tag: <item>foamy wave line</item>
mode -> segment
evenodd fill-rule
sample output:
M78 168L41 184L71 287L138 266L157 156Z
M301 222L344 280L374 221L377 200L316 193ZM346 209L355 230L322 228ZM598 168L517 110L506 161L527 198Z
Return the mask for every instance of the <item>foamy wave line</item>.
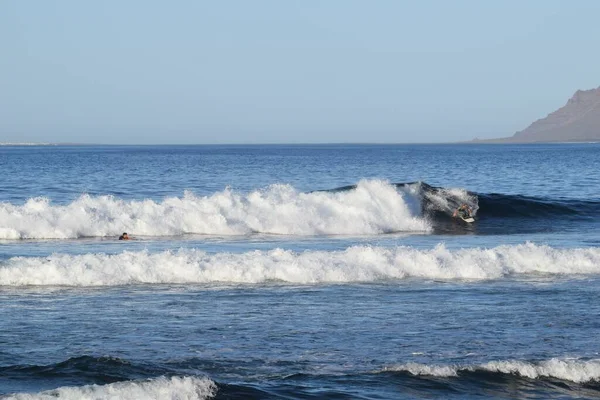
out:
M31 400L72 399L83 400L112 399L133 400L146 399L150 400L175 399L201 400L210 398L216 395L217 388L215 383L207 378L191 377L160 377L155 379L144 381L134 381L120 382L104 385L89 385L78 387L63 387L52 390L35 393L19 393L1 397L1 399L12 400Z
M200 197L188 192L181 198L173 197L157 202L148 199L140 201L127 201L108 196L95 197L84 195L68 205L52 205L47 198L31 198L23 205L0 203L0 239L28 239L96 237L115 236L125 231L134 235L165 236L188 234L242 235L256 232L289 235L347 234L374 234L403 231L429 231L431 227L419 214L418 199L406 193L400 192L387 182L372 180L360 182L355 190L335 193L321 192L305 193L299 192L289 185L272 185L264 190L241 194L228 189L209 196Z
M355 246L342 251L314 251L296 252L280 249L242 253L222 253L210 254L196 249L184 249L154 253L146 251L134 252L127 251L113 255L103 253L78 255L54 254L48 257L15 257L0 263L0 285L18 286L31 285L102 286L146 283L150 284L171 283L262 283L272 281L301 284L367 282L403 279L409 277L444 280L486 280L521 274L600 274L600 248L570 249L557 249L547 246L528 243L522 245L502 246L490 249L473 248L450 251L442 243L431 250L421 250L409 247L384 248L380 247Z
M456 365L432 365L413 363L402 364L385 368L384 371L395 371L408 372L414 375L445 377L459 376L461 372L469 372L482 371L493 372L516 375L532 379L547 378L553 378L580 383L600 380L600 359L594 359L590 360L562 359L552 358L552 359L534 363L530 362L513 360L505 361L493 361L479 365L468 365L464 366Z

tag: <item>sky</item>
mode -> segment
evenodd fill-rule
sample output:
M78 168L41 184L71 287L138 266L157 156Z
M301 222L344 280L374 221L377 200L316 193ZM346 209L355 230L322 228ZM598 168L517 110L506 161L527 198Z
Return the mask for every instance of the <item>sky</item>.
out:
M565 104L576 90L600 87L600 0L515 0L457 0L453 1L353 0L153 1L5 0L0 2L0 142L60 142L118 144L304 143L430 143L510 136Z

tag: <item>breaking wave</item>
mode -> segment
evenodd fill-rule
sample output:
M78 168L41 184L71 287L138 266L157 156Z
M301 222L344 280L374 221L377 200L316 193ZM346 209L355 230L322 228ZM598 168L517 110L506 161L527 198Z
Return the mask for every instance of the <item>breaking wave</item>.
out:
M588 218L597 216L600 212L600 201L593 199L589 200L556 198L547 198L519 195L492 193L475 193L462 188L451 188L435 187L423 182L413 182L411 183L399 183L393 184L398 188L413 193L421 198L423 212L435 218L439 217L450 216L457 207L464 203L468 204L476 215L482 218L525 218L540 219L563 216Z
M0 397L1 399L12 400L81 399L121 399L125 400L152 399L183 399L196 400L207 399L215 396L217 389L216 384L208 378L192 377L160 377L147 380L118 382L105 385L90 385L75 387L62 387L37 393L19 393Z
M242 235L254 233L264 233L288 235L313 235L376 234L405 231L428 231L432 228L425 219L420 217L419 201L385 181L362 181L351 191L302 193L287 185L273 185L263 190L242 194L229 189L202 198L187 191L182 198L171 197L158 202L149 199L126 201L110 196L94 196L84 195L67 205L53 205L48 198L32 198L22 205L0 203L0 239L59 239L115 236L124 231L136 235L159 236L171 236L187 234Z
M69 239L85 237L115 237L124 231L140 236L176 236L188 234L227 235L245 235L257 233L287 235L371 235L400 232L464 233L467 225L451 217L461 204L469 205L477 222L468 228L469 232L502 234L547 230L560 223L567 224L577 220L596 220L600 214L600 200L554 199L492 193L475 193L462 188L435 187L423 182L393 183L377 180L363 180L357 184L328 190L303 193L288 185L275 185L248 193L242 193L227 189L208 196L198 196L188 191L181 197L170 197L158 202L150 199L140 200L125 200L110 196L96 196L84 195L67 205L55 205L47 198L33 198L21 205L0 202L0 239ZM534 224L523 224L521 219L536 220Z
M413 363L403 364L384 368L383 372L407 372L413 375L422 376L449 377L458 377L462 375L481 371L494 373L514 375L531 379L552 378L579 383L584 383L592 381L600 381L600 359L584 360L551 358L553 359L536 362L530 362L513 360L505 361L493 361L478 365L432 365Z
M297 252L279 249L241 253L220 253L212 254L193 249L152 253L145 251L133 252L127 251L112 255L100 253L79 255L55 254L48 257L14 257L0 263L0 284L10 286L39 285L92 286L104 286L134 284L156 284L233 283L254 284L272 281L299 284L374 282L415 278L442 280L487 280L516 275L540 274L551 275L600 274L600 248L558 249L544 245L526 244L501 246L489 249L481 248L450 250L441 244L430 250L422 250L410 247L385 248L381 247L355 246L342 251L313 251Z
M468 204L476 215L486 218L526 218L539 219L564 216L584 218L596 218L600 212L600 200L596 199L583 200L577 199L542 197L527 196L515 194L485 193L479 193L471 192L463 188L451 188L435 187L423 182L414 182L410 183L396 183L395 186L413 193L418 193L421 199L424 212L440 213L450 215L459 206L464 203Z
M423 182L410 182L406 183L396 183L390 184L394 187L401 193L404 193L412 198L418 199L418 202L421 214L433 219L450 217L457 208L463 204L468 204L472 210L473 214L476 215L479 208L477 195L462 188L451 188L435 187ZM360 185L350 185L323 191L330 193L350 192L357 189Z

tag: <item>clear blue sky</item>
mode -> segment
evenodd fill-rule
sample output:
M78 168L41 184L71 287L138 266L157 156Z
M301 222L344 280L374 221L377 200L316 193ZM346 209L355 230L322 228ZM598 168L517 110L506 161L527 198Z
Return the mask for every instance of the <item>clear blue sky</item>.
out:
M337 0L152 1L7 0L0 2L0 142L31 141L97 143L263 143L356 142L434 142L509 136L564 104L575 90L600 87L600 1L512 0L430 1Z

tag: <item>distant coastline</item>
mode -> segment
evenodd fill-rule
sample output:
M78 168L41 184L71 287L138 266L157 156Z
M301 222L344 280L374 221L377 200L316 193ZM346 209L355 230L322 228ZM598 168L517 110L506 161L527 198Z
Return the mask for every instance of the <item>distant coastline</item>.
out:
M464 144L596 144L600 143L600 139L590 140L581 140L577 139L569 140L550 140L528 141L524 141L514 140L513 137L506 137L508 138L488 139L480 139L476 138L469 141L459 142L457 143Z
M589 90L577 90L564 106L531 124L525 129L516 133L510 137L491 139L474 139L465 143L499 144L507 143L600 143L600 87Z
M25 142L0 142L0 146L55 146L58 144L50 143L45 143Z
M451 142L411 143L306 143L239 143L155 144L109 144L87 143L9 142L0 142L0 147L39 146L171 146L195 146L199 145L212 146L256 146L281 145L286 146L301 145L382 145L391 144L395 145L440 144L523 144L566 143L595 144L600 143L600 87L588 90L577 90L564 106L542 118L530 124L526 129L516 132L513 136L500 138L484 139L475 138L467 141Z

